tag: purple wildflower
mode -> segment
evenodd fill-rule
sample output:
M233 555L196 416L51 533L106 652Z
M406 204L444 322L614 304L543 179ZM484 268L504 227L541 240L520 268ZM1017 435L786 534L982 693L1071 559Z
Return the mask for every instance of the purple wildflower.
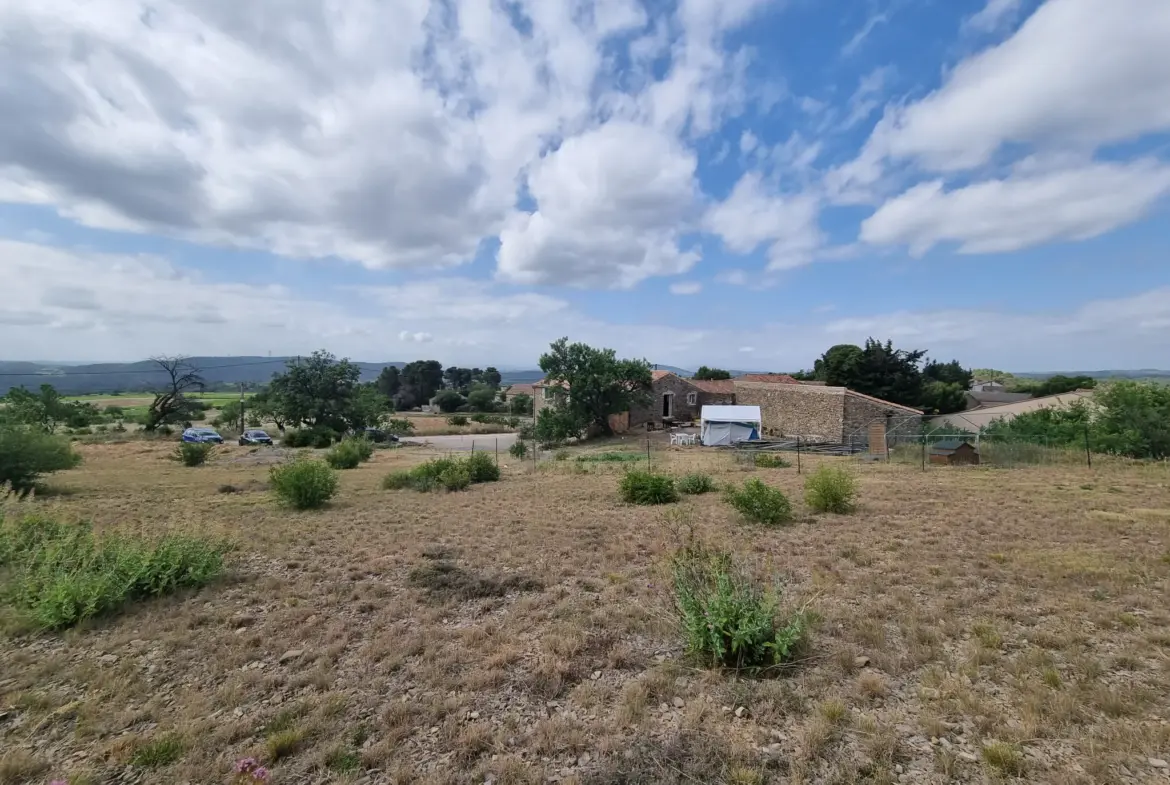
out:
M258 768L258 763L255 758L249 757L237 761L235 765L235 773L252 773Z
M259 782L267 782L270 776L269 770L262 766L252 771L252 775L255 780Z

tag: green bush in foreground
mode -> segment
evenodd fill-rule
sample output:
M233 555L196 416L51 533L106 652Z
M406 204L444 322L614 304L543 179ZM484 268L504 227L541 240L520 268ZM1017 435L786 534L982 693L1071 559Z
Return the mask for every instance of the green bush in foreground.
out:
M791 503L781 489L770 487L755 477L745 481L743 486L729 485L725 493L726 501L745 517L753 521L769 525L777 525L788 522L792 519Z
M222 575L227 545L198 538L178 535L152 541L121 535L96 536L89 524L67 524L36 514L0 515L0 576L0 598L15 608L32 623L45 630L69 627L83 620L117 611L131 601L167 595L183 588L202 586Z
M215 445L211 443L201 442L197 443L189 442L182 442L176 448L172 456L173 459L188 467L200 466L206 463L213 454Z
M628 503L643 505L667 504L677 501L678 497L673 478L643 470L632 470L625 473L619 484L619 491L622 499Z
M759 453L755 455L754 464L757 468L790 468L792 464L778 454L768 453Z
M821 465L805 481L805 499L809 507L817 511L844 514L851 512L855 507L855 501L857 493L857 480L852 474L840 467Z
M8 483L15 492L22 494L32 489L38 478L44 474L76 467L82 459L73 451L68 439L53 436L36 429L23 426L0 425L0 487Z
M516 458L522 460L527 456L529 449L526 443L518 440L509 447L509 453Z
M475 453L465 458L440 458L431 460L407 470L402 470L390 473L383 479L382 487L387 490L411 489L422 492L443 489L450 491L462 490L473 484L497 481L500 477L499 469L491 455L487 453Z
M778 602L773 594L760 588L747 574L736 566L730 553L705 547L693 542L675 553L671 565L675 610L681 625L688 652L708 665L736 668L775 666L792 658L805 636L806 626L804 617L798 614L786 619L778 619Z
M352 469L371 458L374 450L373 444L368 440L362 437L347 437L326 452L324 459L333 469Z
M272 467L270 471L270 479L273 492L284 503L296 509L313 509L321 507L336 494L339 482L337 473L325 463L321 461L301 458L284 464Z
M715 490L715 484L712 478L708 475L700 473L690 473L679 478L676 484L679 491L684 494L693 495L698 495L707 493Z

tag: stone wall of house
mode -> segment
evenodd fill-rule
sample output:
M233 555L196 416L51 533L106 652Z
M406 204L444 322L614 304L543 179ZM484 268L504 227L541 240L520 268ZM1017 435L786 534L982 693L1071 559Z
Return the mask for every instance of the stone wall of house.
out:
M896 441L898 436L917 433L920 427L921 417L902 407L855 393L847 391L844 402L844 424L845 438L855 440L862 448L868 448L868 427L871 422L881 419L886 421L886 439Z
M799 437L809 440L836 442L841 441L844 429L844 388L806 385L745 382L735 381L735 405L760 405L764 435L782 437Z
M673 419L677 421L699 420L701 404L699 390L687 380L673 374L669 374L653 381L648 405L632 407L628 423L631 428L643 425L648 422L662 422L663 396L668 393L674 393L672 412ZM694 403L688 403L688 395L694 393Z
M736 405L736 397L734 392L700 390L699 395L699 400L700 410L703 405Z
M555 396L565 394L556 388L540 387L536 387L533 392L534 409L533 412L534 418L539 417L541 410L545 408L556 404ZM546 399L544 394L546 390L552 390L551 394L555 397L554 398Z

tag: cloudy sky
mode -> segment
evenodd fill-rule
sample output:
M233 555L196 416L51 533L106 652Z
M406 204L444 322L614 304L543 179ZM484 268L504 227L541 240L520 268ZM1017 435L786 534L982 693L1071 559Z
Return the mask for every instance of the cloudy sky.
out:
M973 365L1028 370L1170 366L1170 1L1154 0L348 0L5 0L0 15L0 359L131 360L154 354L298 354L321 348L363 360L439 359L443 362L530 368L549 340L565 335L660 363L779 370L806 367L829 345L873 336Z

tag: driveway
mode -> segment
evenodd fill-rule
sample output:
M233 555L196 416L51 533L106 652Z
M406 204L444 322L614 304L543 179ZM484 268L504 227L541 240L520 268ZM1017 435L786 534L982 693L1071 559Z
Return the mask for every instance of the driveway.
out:
M459 451L472 451L474 446L474 451L494 451L498 442L499 452L504 453L517 439L517 433L502 433L497 434L420 436L416 437L400 437L400 442L428 445L440 450Z

